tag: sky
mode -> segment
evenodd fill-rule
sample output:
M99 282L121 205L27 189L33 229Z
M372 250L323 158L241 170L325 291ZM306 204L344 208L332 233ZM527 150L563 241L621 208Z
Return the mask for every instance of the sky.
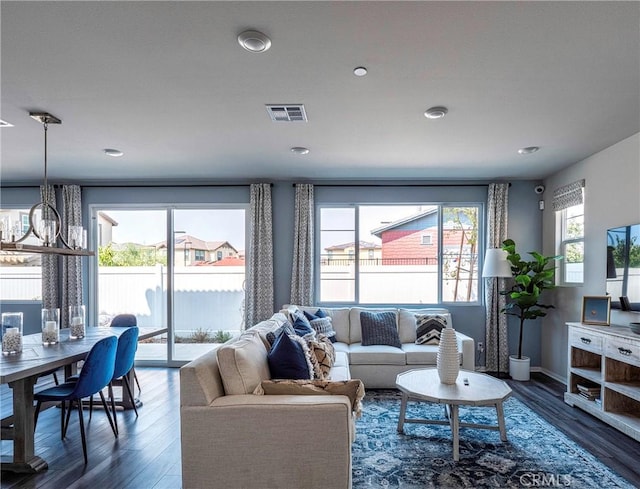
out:
M175 209L174 214L174 230L179 236L178 230L205 241L227 241L238 250L245 250L245 225L244 210L238 209L213 209L195 210ZM162 210L113 210L105 209L101 211L110 217L119 224L112 229L112 240L117 243L133 242L146 245L151 245L166 239L166 212Z

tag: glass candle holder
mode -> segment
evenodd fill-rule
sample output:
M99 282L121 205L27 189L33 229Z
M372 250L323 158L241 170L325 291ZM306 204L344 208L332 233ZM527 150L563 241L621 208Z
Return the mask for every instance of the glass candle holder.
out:
M85 312L86 310L84 305L70 305L69 308L69 323L70 339L77 339L84 338L85 334L85 320L86 316Z
M84 231L82 226L68 226L68 241L69 246L73 249L81 249L86 247L84 243L83 235L84 237Z
M39 223L39 231L40 237L42 241L43 246L50 246L54 245L56 240L56 235L57 223L55 220L43 219Z
M22 349L23 321L23 312L6 312L1 314L2 338L2 353L6 355L20 353Z
M53 309L42 309L42 341L45 346L57 344L60 339L60 308L55 308Z

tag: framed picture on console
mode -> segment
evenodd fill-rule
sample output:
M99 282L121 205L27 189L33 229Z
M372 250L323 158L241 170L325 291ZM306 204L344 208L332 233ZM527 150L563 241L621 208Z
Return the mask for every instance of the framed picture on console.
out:
M585 324L609 326L610 324L611 296L584 296L583 298L581 322Z

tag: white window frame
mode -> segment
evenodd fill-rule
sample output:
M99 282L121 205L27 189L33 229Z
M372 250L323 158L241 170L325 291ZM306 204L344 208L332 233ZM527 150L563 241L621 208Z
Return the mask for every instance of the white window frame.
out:
M585 243L584 230L585 220L584 203L576 206L572 206L557 212L558 220L558 224L557 228L559 238L557 248L557 253L565 258L559 261L559 273L556 281L558 285L567 286L580 286L584 284L584 263ZM566 258L567 245L582 243L583 249L582 276L582 281L571 281L567 280L567 276L569 263ZM569 210L579 206L582 206L583 232L582 236L566 238L569 216ZM577 216L571 216L572 219Z
M383 202L377 203L361 202L363 203L339 204L320 203L315 205L315 254L316 258L314 284L315 303L328 306L335 305L360 305L359 298L359 264L360 260L359 237L359 214L358 210L360 206L383 205L394 206L417 205L438 206L438 243L444 243L443 237L444 229L442 220L443 210L449 207L476 207L478 214L478 245L477 249L478 261L478 273L480 273L482 266L481 258L485 251L484 226L485 220L484 215L485 209L483 204L479 202L420 202L416 203L406 202ZM321 258L322 252L320 244L321 224L320 216L322 208L355 208L355 214L354 218L355 224L354 234L355 250L349 252L348 259L354 260L355 280L354 288L355 292L355 301L322 301L320 296L321 284L320 272L321 268ZM476 301L443 301L443 280L442 259L444 247L442 245L438 258L438 302L429 305L437 306L458 305L465 306L469 305L476 306L482 303L482 290L481 277L478 275L478 288L477 293L478 297ZM415 304L411 303L403 304L366 303L362 306L371 307L381 307L389 305L414 307L418 306L423 307L428 304Z

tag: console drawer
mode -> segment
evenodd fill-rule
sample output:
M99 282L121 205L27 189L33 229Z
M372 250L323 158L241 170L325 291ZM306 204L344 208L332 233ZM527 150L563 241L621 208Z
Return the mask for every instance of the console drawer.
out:
M603 337L596 333L575 328L570 329L570 339L569 339L571 346L596 353L603 353Z
M611 337L607 339L606 346L606 356L617 360L626 363L638 366L640 366L640 342L639 342L624 338Z

